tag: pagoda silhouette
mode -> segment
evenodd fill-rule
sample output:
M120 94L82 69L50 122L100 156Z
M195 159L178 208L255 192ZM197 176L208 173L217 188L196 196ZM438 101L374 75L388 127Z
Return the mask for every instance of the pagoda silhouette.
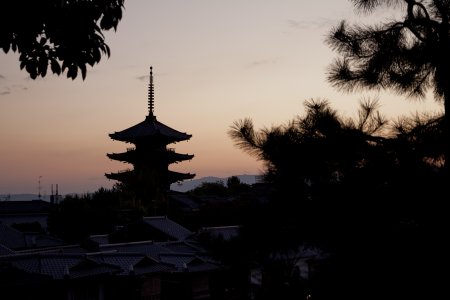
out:
M126 152L120 153L108 153L107 156L111 159L131 164L134 168L113 173L106 173L105 176L110 179L119 181L125 189L132 192L139 203L144 206L151 207L156 211L162 208L166 199L166 194L170 189L172 183L194 178L196 174L186 173L181 173L169 170L169 165L183 161L192 159L195 155L177 153L173 148L168 148L167 145L178 142L189 140L192 135L178 131L158 121L154 113L154 95L153 72L152 67L150 67L150 79L148 91L148 115L145 120L133 126L121 131L115 132L108 135L114 140L134 144L134 147L128 148Z

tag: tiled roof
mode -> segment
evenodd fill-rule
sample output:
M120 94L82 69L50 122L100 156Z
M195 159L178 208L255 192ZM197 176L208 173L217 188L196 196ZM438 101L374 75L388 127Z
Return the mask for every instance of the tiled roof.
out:
M138 253L101 253L98 255L92 255L91 258L97 261L113 265L118 266L122 269L120 275L127 275L132 272L137 275L165 272L173 269L170 265L162 263L154 259Z
M27 233L23 233L11 227L4 224L0 223L0 244L14 250L18 250L30 248L44 248L49 247L60 246L65 243L61 240L47 235L41 234Z
M196 256L191 254L175 253L161 253L160 258L161 262L173 265L177 271L183 271L196 272L217 270L218 266L214 264L208 262Z
M25 234L25 237L26 243L28 247L39 248L44 248L61 246L65 244L64 241L63 241L59 239L48 235L38 234Z
M109 238L107 234L103 234L105 235L93 235L89 236L89 239L94 242L100 245L105 244L107 244L109 242Z
M92 276L112 274L127 275L131 272L136 275L165 272L173 270L175 266L149 257L141 253L101 253L81 254L43 253L19 254L12 254L0 257L0 263L6 262L15 268L30 274L37 274L46 275L54 279L59 279L69 278L73 279Z
M117 266L104 263L100 263L88 258L84 255L66 254L62 254L36 253L38 254L16 255L8 256L7 261L16 268L32 274L38 274L47 275L54 279L73 278L71 279L107 274L113 274L122 270Z
M100 251L107 251L114 250L120 253L137 253L146 255L153 258L158 258L159 253L163 252L167 252L168 250L160 245L156 244L151 241L143 241L141 242L136 242L124 243L112 244L100 245L99 248Z
M99 249L101 252L96 259L115 265L119 265L124 270L121 274L129 273L130 266L133 266L134 274L139 274L165 271L169 270L182 271L207 271L218 268L216 264L212 263L213 261L207 257L201 258L206 253L203 249L192 244L187 241L181 241L154 243L150 241L144 242L136 242L115 244L101 245ZM139 259L143 259L144 256L148 258L138 262ZM118 252L107 252L114 250Z
M118 274L128 274L130 270L130 266L136 265L145 255L134 253L118 253L104 254L102 253L98 255L92 255L91 258L99 262L103 262L114 265L118 266L123 270Z
M163 216L157 217L144 217L143 220L145 223L160 231L169 236L177 240L183 240L192 235L193 233L186 228L175 222Z
M171 192L169 196L171 199L187 209L192 210L197 210L200 208L200 204L199 203L195 201L195 199L188 195L183 193L181 193Z
M17 230L5 225L1 223L0 224L0 244L1 244L11 249L21 249L26 248L27 244L23 233Z
M65 254L86 254L88 251L84 248L83 248L79 245L59 245L50 247L42 248L34 248L15 251L15 253L20 254L44 253Z
M178 131L164 124L157 121L156 117L148 116L145 120L133 126L121 131L113 133L109 135L112 139L127 142L134 142L137 140L154 136L160 136L167 139L168 143L186 140L190 139L191 135Z
M14 251L5 246L0 244L0 256L13 254L14 252Z
M201 253L205 252L205 250L201 248L191 244L185 241L172 241L170 242L161 242L157 244L160 245L160 246L168 250L170 251L168 252L187 253L194 254Z
M196 258L195 255L187 253L188 254L176 253L161 253L159 257L161 261L170 264L174 266L179 270L183 270L187 265L190 262Z

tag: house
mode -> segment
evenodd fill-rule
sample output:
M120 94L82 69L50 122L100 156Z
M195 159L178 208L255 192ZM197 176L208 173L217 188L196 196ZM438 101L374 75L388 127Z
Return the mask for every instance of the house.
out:
M40 248L46 248L50 247L61 246L65 244L62 240L53 237L45 234L33 232L25 233L4 224L0 222L0 244L10 249L15 250L20 250Z
M2 282L2 298L7 299L103 299L107 291L108 283L112 275L120 271L120 267L104 263L99 263L82 254L37 253L30 254L14 254L0 257L0 261Z
M141 227L142 236L153 236L162 241L149 240L117 243L109 243L104 236L93 236L92 240L100 242L95 249L84 249L78 246L58 245L52 247L27 249L23 247L21 236L17 235L16 244L10 243L14 249L0 245L0 285L2 299L94 299L98 300L121 299L211 299L212 292L211 285L215 273L220 272L221 268L219 263L210 258L206 250L192 238L192 232L166 217L149 217L120 229L123 234ZM11 232L17 234L13 229Z

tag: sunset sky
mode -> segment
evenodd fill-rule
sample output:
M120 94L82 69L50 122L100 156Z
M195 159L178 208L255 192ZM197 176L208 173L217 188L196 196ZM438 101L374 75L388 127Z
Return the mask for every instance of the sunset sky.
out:
M196 155L191 161L170 166L174 170L198 174L196 178L207 176L226 177L241 174L259 174L262 170L261 163L234 146L227 132L234 121L247 117L252 118L257 129L282 124L303 113L303 101L313 98L327 99L342 115L350 117L355 114L359 101L365 97L379 97L382 112L391 117L441 109L431 98L419 103L388 93L365 93L345 94L333 88L326 80L326 70L336 56L324 41L327 33L343 19L363 23L370 19L366 16L355 14L348 0L220 0L126 0L124 14L116 32L106 32L106 41L111 49L111 58L104 57L101 63L88 70L86 81L79 78L73 80L49 74L43 79L31 80L25 71L19 70L18 53L0 54L0 194L37 193L39 176L43 194L50 194L51 184L58 184L60 194L93 192L101 187L110 188L115 182L105 178L104 173L127 169L129 165L107 159L106 152L123 152L131 145L109 139L108 133L125 129L144 120L147 113L147 96L149 67L153 65L155 90L155 114L160 122L180 131L192 134L191 140L170 145L180 152ZM384 20L392 16L385 11L380 11L369 20Z

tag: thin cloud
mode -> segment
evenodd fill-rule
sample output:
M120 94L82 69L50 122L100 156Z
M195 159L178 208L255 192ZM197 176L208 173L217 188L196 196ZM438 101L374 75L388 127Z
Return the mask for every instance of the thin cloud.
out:
M328 28L332 26L337 23L337 20L329 18L320 18L320 19L312 21L313 20L306 20L308 21L302 20L300 21L291 19L287 20L288 26L293 29L298 29L302 30L307 29L315 29Z
M147 81L147 82L149 81L149 77L151 76L147 75L143 75L141 76L137 76L136 79L138 79L140 81ZM161 72L155 73L153 70L153 75L156 76L164 76L168 74L165 73L159 73Z
M6 77L0 74L0 80L7 78Z
M17 84L12 86L14 90L24 90L24 91L28 89L26 86Z
M2 87L0 90L0 95L7 95L11 93L11 91L9 87Z
M27 90L27 87L23 85L16 84L14 85L0 87L0 96L7 95L16 92L23 91Z
M139 81L145 81L143 80L148 81L149 79L149 75L145 75L136 77Z
M247 68L253 68L262 66L267 65L275 64L277 62L276 59L262 59L260 60L256 60L252 62L247 65Z

